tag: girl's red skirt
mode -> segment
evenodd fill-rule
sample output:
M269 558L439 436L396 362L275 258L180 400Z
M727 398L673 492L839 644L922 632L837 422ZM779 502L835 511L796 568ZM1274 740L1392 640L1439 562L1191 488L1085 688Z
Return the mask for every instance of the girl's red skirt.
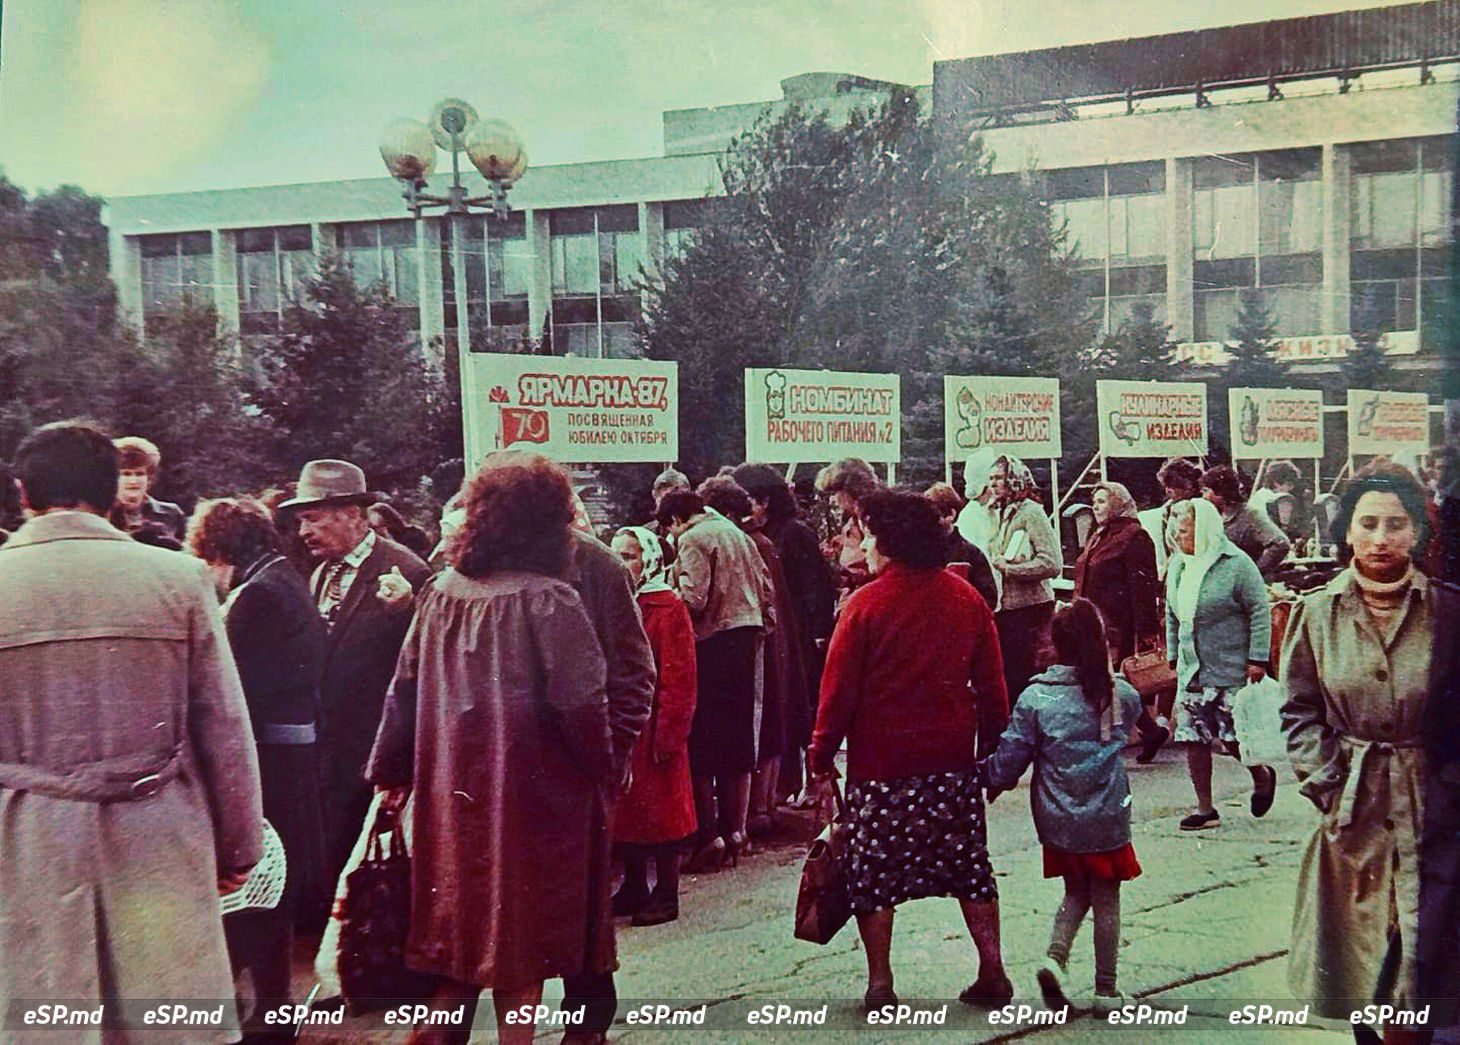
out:
M1127 881L1137 877L1143 872L1132 845L1128 843L1118 849L1095 853L1071 853L1047 845L1043 846L1043 872L1045 878L1060 878L1064 877L1105 879L1117 881Z

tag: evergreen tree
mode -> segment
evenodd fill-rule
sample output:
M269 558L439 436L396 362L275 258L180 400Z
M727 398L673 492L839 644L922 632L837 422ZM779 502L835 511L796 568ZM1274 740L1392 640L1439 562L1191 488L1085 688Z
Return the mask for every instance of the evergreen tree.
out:
M278 480L281 470L268 452L273 444L273 426L247 402L247 387L238 341L221 329L212 307L189 305L153 326L144 346L130 341L122 360L123 372L111 394L106 421L117 434L141 435L155 442L164 453L163 468L156 481L158 496L188 505L200 497L256 491Z
M1382 344L1384 332L1373 307L1365 301L1360 308L1351 332L1354 347L1339 363L1339 376L1342 388L1385 390L1393 387L1395 369Z
M1285 387L1289 382L1289 366L1277 358L1278 344L1275 324L1258 289L1248 288L1240 293L1238 315L1230 332L1228 350L1231 357L1225 371L1225 386L1274 388Z
M936 147L931 127L910 92L899 92L877 110L856 115L843 127L794 107L732 142L720 166L727 195L684 253L669 258L646 279L642 330L649 357L680 361L681 466L697 477L743 457L743 368L773 366L895 372L903 376L903 457L899 478L920 483L943 473L942 375L1060 373L1090 334L1061 234L1023 179L990 175L989 160L977 143L950 159Z
M381 286L362 293L339 257L327 256L304 286L304 300L287 308L279 335L260 341L258 352L260 379L252 400L278 431L278 457L287 470L295 471L311 458L345 458L359 465L376 484L395 489L411 489L441 461L461 455L458 419L453 430L445 418L449 394L441 365L427 356Z

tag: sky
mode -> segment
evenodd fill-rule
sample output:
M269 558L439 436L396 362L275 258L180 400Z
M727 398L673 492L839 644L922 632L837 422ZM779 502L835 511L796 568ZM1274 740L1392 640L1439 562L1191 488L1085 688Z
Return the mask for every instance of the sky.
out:
M421 119L443 96L463 97L486 118L501 118L516 126L535 165L661 155L662 111L779 99L781 79L810 71L835 71L912 84L931 84L934 61L1377 6L1374 0L1228 0L1218 5L1138 0L746 0L731 4L715 0L491 0L487 3L431 0L0 0L0 173L31 192L72 183L98 195L115 196L383 176L377 145L380 128L402 115Z

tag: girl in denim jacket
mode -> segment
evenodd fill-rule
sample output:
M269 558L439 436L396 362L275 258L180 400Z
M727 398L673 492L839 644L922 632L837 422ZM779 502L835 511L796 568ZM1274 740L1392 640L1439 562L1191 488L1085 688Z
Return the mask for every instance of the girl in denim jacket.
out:
M1087 913L1093 909L1096 971L1094 1007L1097 1013L1110 1012L1125 1003L1116 988L1120 883L1142 873L1130 841L1130 789L1121 758L1123 745L1142 709L1139 695L1126 681L1111 677L1103 623L1092 601L1078 599L1055 614L1050 628L1056 663L1034 678L1019 697L996 751L980 764L990 799L1014 786L1028 766L1035 766L1030 795L1035 826L1044 850L1044 877L1063 877L1066 893L1055 918L1047 959L1038 971L1038 982L1046 1004L1055 1009L1069 1005L1063 982L1072 942Z

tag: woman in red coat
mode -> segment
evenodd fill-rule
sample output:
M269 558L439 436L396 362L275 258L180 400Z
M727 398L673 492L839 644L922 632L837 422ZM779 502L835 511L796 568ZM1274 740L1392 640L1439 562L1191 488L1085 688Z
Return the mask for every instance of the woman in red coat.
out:
M659 537L643 527L626 527L615 536L612 546L628 567L635 581L638 602L659 672L651 718L638 739L633 755L631 787L618 803L614 835L625 866L624 881L613 899L614 914L631 915L633 925L655 925L678 919L679 853L684 840L694 832L696 823L687 744L697 696L695 636L688 611L669 582L668 566ZM646 876L651 858L655 861L657 881L651 894Z

